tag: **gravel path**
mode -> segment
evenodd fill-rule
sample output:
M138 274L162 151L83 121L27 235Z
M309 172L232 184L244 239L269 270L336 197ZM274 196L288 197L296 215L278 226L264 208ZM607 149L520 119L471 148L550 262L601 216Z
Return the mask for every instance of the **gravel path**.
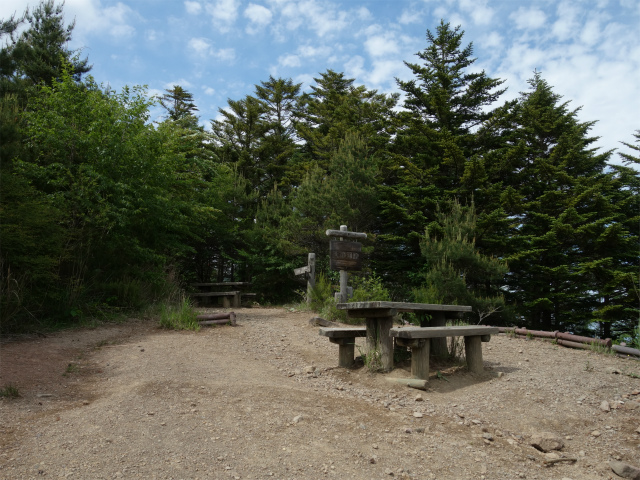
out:
M368 373L364 367L348 370L337 368L338 349L308 324L312 314L279 308L236 309L238 326L204 328L198 333L159 330L149 322L138 321L0 344L0 386L16 384L22 395L19 399L0 399L0 479L49 478L106 479L121 478L196 479L350 479L565 479L581 480L617 478L607 462L617 459L640 467L640 362L581 350L569 350L549 343L496 336L483 345L486 375L468 374L463 366L434 365L428 391L417 391L386 381L386 377L410 376L407 364L386 375ZM562 449L545 453L533 447L538 437L563 443ZM436 378L437 368L446 378Z

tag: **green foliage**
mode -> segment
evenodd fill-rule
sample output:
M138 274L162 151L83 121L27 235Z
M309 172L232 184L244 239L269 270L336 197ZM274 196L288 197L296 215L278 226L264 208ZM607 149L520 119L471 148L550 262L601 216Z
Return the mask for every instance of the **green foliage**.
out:
M383 283L382 278L374 274L367 276L354 276L350 277L350 282L353 289L353 297L348 300L351 302L382 301L390 301L391 299L390 293Z
M172 304L165 302L160 305L160 318L159 323L162 328L177 330L189 330L198 331L200 326L197 320L197 315L190 302L185 296L179 304Z
M0 389L0 397L8 398L13 399L17 398L21 396L18 388L14 385L10 383L1 388Z
M424 286L413 291L413 298L420 303L436 303L472 305L477 324L491 314L502 311L506 305L500 291L500 287L508 270L505 262L493 257L482 255L475 246L476 217L474 204L465 209L455 200L449 205L449 210L444 212L438 208L437 215L438 221L429 225L421 242L421 247L427 268L424 274Z

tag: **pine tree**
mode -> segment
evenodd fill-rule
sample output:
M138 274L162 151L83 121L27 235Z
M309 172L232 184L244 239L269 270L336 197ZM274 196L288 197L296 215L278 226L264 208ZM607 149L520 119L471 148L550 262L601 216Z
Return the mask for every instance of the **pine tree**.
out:
M530 81L530 90L522 94L505 124L505 146L495 156L490 177L500 184L503 208L510 223L502 256L508 261L511 271L508 280L509 297L518 303L518 312L530 327L547 330L562 329L584 330L592 317L595 282L584 272L590 262L596 260L594 246L597 231L609 222L617 223L617 219L607 192L607 180L604 171L610 152L599 153L590 145L597 139L587 136L593 122L578 122L576 109L572 111L537 72Z
M165 90L165 94L159 98L159 102L162 107L166 109L170 119L174 121L187 121L191 123L195 120L196 125L197 123L197 119L194 114L199 110L193 102L193 95L182 87L178 85L174 85L173 88Z

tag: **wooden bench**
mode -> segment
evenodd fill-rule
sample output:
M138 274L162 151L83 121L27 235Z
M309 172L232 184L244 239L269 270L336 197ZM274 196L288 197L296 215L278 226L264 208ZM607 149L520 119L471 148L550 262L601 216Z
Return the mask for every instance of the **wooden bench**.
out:
M395 338L396 345L410 347L412 352L411 365L411 373L414 378L428 380L429 374L430 339L435 338L458 337L464 337L466 362L469 370L474 373L480 373L484 372L481 342L489 342L491 334L498 334L498 327L478 326L450 326L448 327L395 327L390 329L390 336Z
M227 292L209 292L191 293L190 296L193 297L222 297L223 303L223 308L228 308L232 307L236 308L240 307L240 291L229 291Z
M338 366L347 368L352 366L354 362L355 344L355 337L366 337L366 327L352 327L348 328L330 327L323 327L319 329L319 335L328 337L331 343L336 343L339 347L339 359Z

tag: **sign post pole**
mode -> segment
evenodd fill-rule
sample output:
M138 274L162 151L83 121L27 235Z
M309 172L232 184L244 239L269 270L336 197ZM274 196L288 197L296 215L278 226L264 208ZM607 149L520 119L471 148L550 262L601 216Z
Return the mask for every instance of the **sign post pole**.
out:
M346 303L348 300L348 294L347 290L348 280L348 270L340 270L340 303ZM345 225L340 225L340 232L347 232L347 226ZM343 241L343 237L340 237L340 241Z
M306 303L309 304L311 303L311 294L312 290L315 286L315 266L316 262L315 253L308 253L308 262L307 266L294 269L294 275L307 275L307 286Z
M312 291L315 286L315 265L316 261L315 257L315 253L308 253L308 264L309 270L307 280L307 296L306 301L309 305L311 302Z

